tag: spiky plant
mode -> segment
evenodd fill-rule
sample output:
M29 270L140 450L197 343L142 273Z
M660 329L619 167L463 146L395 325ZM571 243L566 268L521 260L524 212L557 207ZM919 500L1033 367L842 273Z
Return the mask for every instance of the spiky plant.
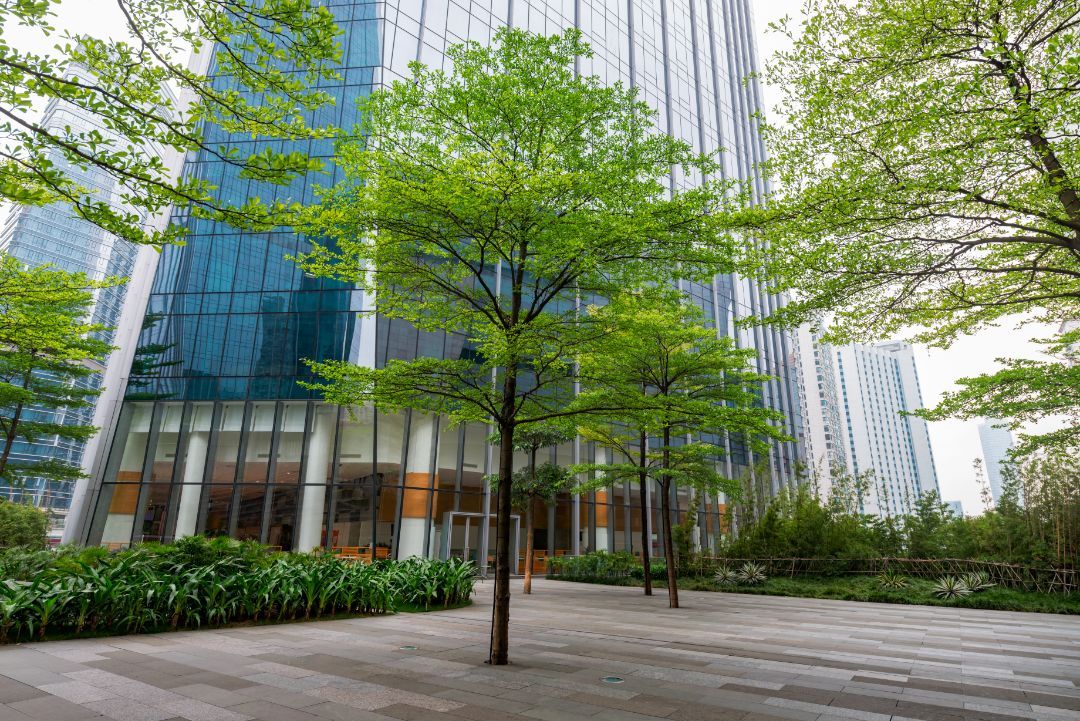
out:
M991 579L990 574L985 571L977 571L966 574L963 578L965 584L971 593L988 589L996 585Z
M768 578L763 565L755 562L748 562L743 564L739 570L737 575L740 582L745 585L756 585L765 582Z
M960 598L969 595L971 591L963 578L955 576L945 576L937 580L933 588L933 593L938 597L947 600L951 600Z
M907 577L895 571L891 571L887 570L877 575L876 579L879 585L883 588L893 590L906 588L909 584Z
M718 566L713 578L717 584L721 586L732 586L737 585L740 579L738 572L737 572L725 564Z

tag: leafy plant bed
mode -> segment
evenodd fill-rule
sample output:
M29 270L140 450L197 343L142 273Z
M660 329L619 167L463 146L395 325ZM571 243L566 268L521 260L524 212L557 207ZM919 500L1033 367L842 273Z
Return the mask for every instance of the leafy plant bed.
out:
M1080 614L1080 594L1067 595L1031 592L995 587L957 598L944 600L934 594L935 582L928 579L911 578L906 587L898 589L883 588L878 578L867 576L799 576L792 578L770 578L757 585L720 585L711 578L685 577L679 579L680 589L827 599L904 604L912 604L962 608L1071 614ZM614 584L605 579L590 580L578 577L574 581L629 586L643 586L641 579L630 577L620 578Z
M0 555L0 642L122 634L390 613L399 610L428 610L455 607L468 602L474 590L474 568L470 562L409 559L401 562L384 560L368 565L324 555L273 552L258 544L195 537L167 545L147 544L114 554L97 549L26 552L12 549Z

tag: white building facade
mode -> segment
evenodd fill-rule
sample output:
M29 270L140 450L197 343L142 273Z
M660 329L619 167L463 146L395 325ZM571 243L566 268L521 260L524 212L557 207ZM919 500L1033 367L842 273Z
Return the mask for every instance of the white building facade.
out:
M980 440L982 448L985 471L995 506L999 501L1002 495L1003 473L1004 467L1008 460L1009 451L1013 448L1013 439L1005 421L998 419L984 419L978 426Z
M869 514L888 516L909 513L922 492L939 491L933 454L926 420L906 414L923 406L912 346L906 343L892 342L873 345L848 345L835 350L837 378L840 391L851 471L856 474L870 474L869 484L862 502L862 512Z

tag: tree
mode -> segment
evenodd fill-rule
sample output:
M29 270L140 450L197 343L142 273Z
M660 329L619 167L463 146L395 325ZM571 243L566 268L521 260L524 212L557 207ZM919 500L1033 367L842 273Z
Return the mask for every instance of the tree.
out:
M1009 426L1016 431L1026 422L1036 422L1048 417L1059 417L1064 425L1059 429L1038 434L1021 434L1013 455L1025 456L1043 449L1066 449L1080 445L1080 328L1064 332L1054 338L1042 341L1052 358L1047 360L997 358L1002 368L993 373L957 379L958 390L946 392L935 408L919 410L917 414L929 420L942 420L950 417L965 418L992 417L995 413L1009 419Z
M515 435L515 449L527 453L528 467L515 472L512 479L512 506L520 512L524 512L526 519L526 539L523 593L531 595L534 553L534 505L538 501L546 505L554 504L558 492L568 489L573 481L570 474L557 465L549 462L537 467L537 455L540 449L553 447L572 440L573 436L559 426L552 424L540 424L522 427ZM499 438L492 438L490 442L498 442ZM494 476L493 481L497 484L498 478Z
M768 64L768 78L782 92L781 123L766 130L771 159L766 171L783 187L764 207L729 216L735 226L757 233L764 242L747 248L745 273L761 277L777 291L797 289L796 299L772 319L792 323L834 312L829 338L840 341L885 337L910 329L915 340L946 348L957 337L1005 320L1058 322L1075 316L1080 298L1080 148L1075 127L1080 111L1080 12L1075 3L1037 0L810 0L800 34L786 22L778 28L792 39L793 46ZM1060 365L1016 362L1005 370L1009 384L981 404L989 417L1009 417L1003 408L1016 400L1033 419L1060 412L1062 399L1075 410L1078 396L1061 391ZM971 392L955 396L959 402L979 399L980 392L1004 379L1000 374L970 382ZM959 405L947 402L940 408L956 412Z
M0 468L0 480L8 485L9 500L26 478L35 477L68 481L82 476L81 470L56 459L25 461L11 457L18 438L28 442L50 436L79 441L87 440L98 430L92 426L56 421L48 414L59 409L76 409L90 406L100 391L87 382L95 372L86 361L102 361L111 347L97 336L105 327L87 322L95 285L80 273L70 273L46 267L26 269L14 258L0 254L0 287L6 291L0 298Z
M58 35L51 22L61 0L17 0L0 4L0 200L32 205L63 202L75 215L130 241L157 244L178 240L184 227L174 225L162 231L147 230L142 219L173 206L190 209L195 216L219 219L244 228L270 227L286 218L292 206L286 202L262 203L257 197L235 206L214 197L215 186L193 174L175 180L163 160L148 149L157 146L183 153L201 151L238 169L241 176L279 185L322 166L302 152L277 152L267 143L251 143L258 150L246 156L204 138L204 125L265 140L319 138L331 136L333 128L310 127L305 118L332 100L318 81L332 77L341 53L332 11L310 0L116 0L122 17L121 39L103 39L80 33L61 33L53 52L39 53L16 47L5 30L16 24L47 39ZM41 123L34 113L49 100L70 103L96 119L98 127L87 129ZM122 207L78 181L88 170L102 173L114 182ZM187 67L188 49L198 52L208 45L216 48L209 76ZM180 89L183 98L178 102L165 86Z
M660 461L655 454L649 454L649 440L646 419L642 417L628 418L631 409L625 408L617 413L618 420L602 416L587 416L581 420L578 431L583 440L592 442L608 450L613 456L604 463L578 465L573 470L579 473L599 473L592 481L583 483L576 489L578 493L603 488L624 482L637 482L639 499L641 556L644 579L644 595L652 596L651 547L652 541L649 523L648 482L651 468Z
M581 405L609 405L621 409L610 414L612 421L635 425L637 431L659 440L659 446L648 452L659 460L650 472L659 484L661 500L661 526L667 565L669 607L678 608L677 568L673 545L671 499L674 490L680 486L711 492L738 493L739 481L723 477L716 470L717 457L724 453L723 435L739 435L755 450L768 452L768 439L786 440L777 424L783 417L776 411L761 406L760 386L770 378L750 371L754 350L737 348L733 340L703 326L701 310L685 302L673 288L656 287L644 292L614 294L607 305L590 307L590 315L609 331L580 358Z
M355 282L376 296L378 313L408 322L422 331L457 333L467 350L458 357L393 360L377 370L339 362L313 363L326 399L346 405L374 402L378 408L413 408L445 414L455 421L492 423L499 435L495 593L490 663L507 664L513 451L517 429L570 415L571 361L599 332L578 309L579 300L614 295L616 289L669 281L677 273L687 277L712 276L719 251L709 242L722 188L718 181L694 189L669 192L670 168L693 165L707 172L716 167L683 142L654 131L654 112L629 89L575 73L575 58L591 54L575 29L548 38L504 27L487 48L474 43L452 46L447 54L453 69L442 72L413 63L411 77L374 92L360 103L362 120L357 137L341 146L338 164L347 176L311 214L306 229L312 237L328 239L300 260L306 272Z
M0 549L16 547L43 548L46 542L49 519L46 511L26 503L18 503L0 499Z

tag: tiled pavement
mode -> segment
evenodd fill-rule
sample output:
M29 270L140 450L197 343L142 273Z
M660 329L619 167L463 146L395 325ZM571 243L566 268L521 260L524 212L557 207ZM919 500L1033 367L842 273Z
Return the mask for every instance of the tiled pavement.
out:
M491 588L483 583L475 606L448 612L0 647L0 721L79 721L104 717L121 721L243 721L372 721L389 719L455 721L670 719L687 721L854 720L991 721L1080 719L1080 618L1072 617L723 594L683 592L683 609L668 611L664 595L646 600L640 590L539 581L532 598L514 594L511 667L485 667ZM622 677L622 684L601 682L608 675Z

